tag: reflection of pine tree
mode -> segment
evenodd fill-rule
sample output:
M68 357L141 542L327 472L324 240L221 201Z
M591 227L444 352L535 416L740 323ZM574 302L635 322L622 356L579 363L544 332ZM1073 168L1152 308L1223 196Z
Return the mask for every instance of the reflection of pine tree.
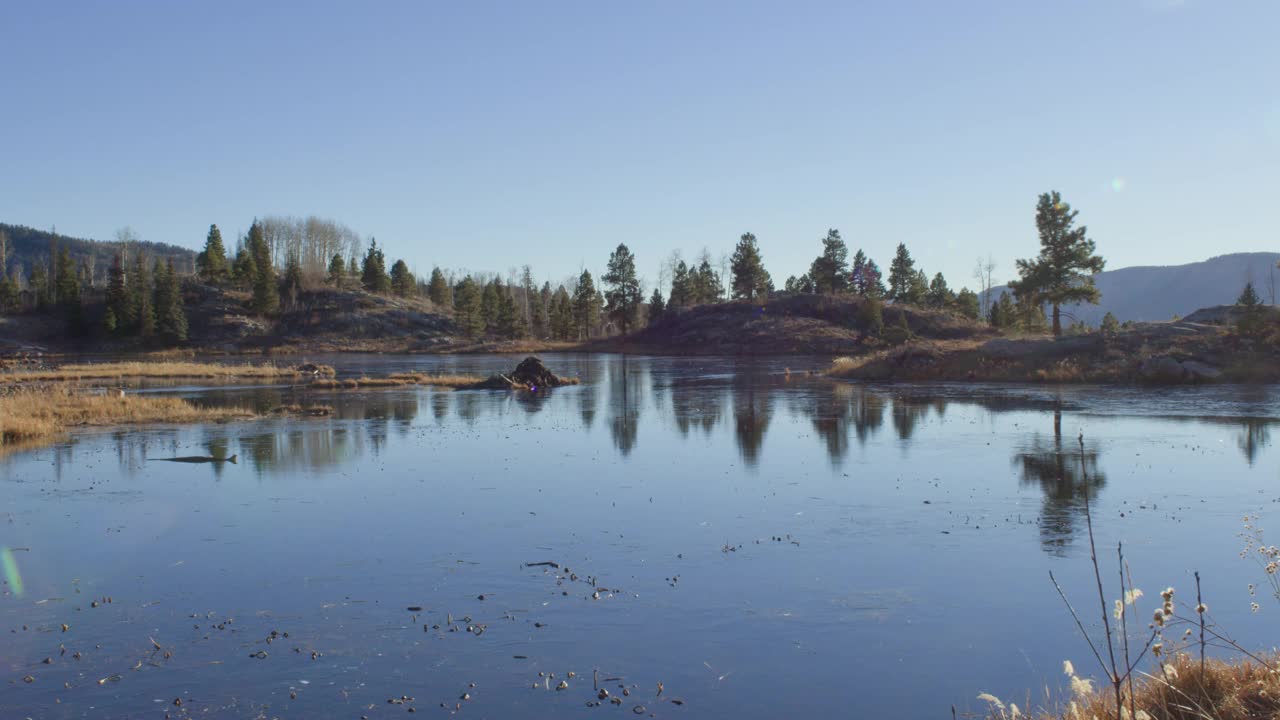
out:
M1099 450L1087 444L1083 454L1076 443L1064 440L1059 431L1051 439L1036 435L1030 445L1013 457L1013 464L1021 469L1021 481L1023 485L1038 485L1043 494L1040 524L1042 545L1046 551L1060 555L1075 535L1078 523L1084 516L1084 492L1086 488L1093 498L1106 483L1106 477L1098 471ZM1055 425L1060 425L1060 413L1055 413Z

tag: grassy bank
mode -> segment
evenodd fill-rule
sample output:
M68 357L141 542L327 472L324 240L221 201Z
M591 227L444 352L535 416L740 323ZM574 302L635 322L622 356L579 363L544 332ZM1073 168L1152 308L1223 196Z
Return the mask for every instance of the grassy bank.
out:
M334 375L334 369L326 366L314 366L306 371L292 366L206 363L183 361L125 361L84 364L68 364L49 369L24 370L20 369L0 373L0 383L103 381L131 378L202 379L236 380L247 379L297 379L316 376L329 377Z
M1154 720L1251 720L1280 717L1280 658L1274 655L1256 660L1244 659L1233 662L1209 659L1202 664L1194 655L1182 653L1152 668L1154 673L1140 676L1133 684L1132 704L1126 695L1126 717ZM1115 699L1104 689L1097 689L1090 681L1077 678L1073 681L1074 697L1059 708L1034 710L984 694L978 698L988 704L987 717L993 720L1011 720L1016 717L1037 720L1104 720L1116 718Z
M50 443L76 427L156 423L191 423L214 422L253 417L248 410L203 408L179 398L141 395L88 394L72 387L57 385L16 389L0 396L0 454L14 450Z
M367 376L347 379L321 378L308 383L308 387L319 389L342 389L375 388L405 386L427 386L461 388L474 386L483 381L483 377L468 375L442 375L418 373L395 373L384 377L372 378Z

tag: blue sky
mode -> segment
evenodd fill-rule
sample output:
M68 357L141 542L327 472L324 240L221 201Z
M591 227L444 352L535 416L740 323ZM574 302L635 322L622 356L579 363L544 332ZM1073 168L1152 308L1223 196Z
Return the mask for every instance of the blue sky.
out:
M998 282L1013 275L1013 259L1037 252L1032 210L1038 193L1057 188L1078 210L1110 267L1189 262L1225 252L1280 249L1275 210L1280 204L1280 2L1172 0L903 2L400 3L20 2L0 4L0 220L104 239L126 224L146 239L199 247L210 222L229 234L245 230L255 216L317 214L343 221L416 266L501 271L529 261L538 277L559 280L583 266L598 271L617 242L629 244L650 284L670 251L728 253L742 231L755 232L776 283L807 268L829 226L886 266L897 242L905 242L927 272L944 271L953 286L968 284L976 256L994 255Z

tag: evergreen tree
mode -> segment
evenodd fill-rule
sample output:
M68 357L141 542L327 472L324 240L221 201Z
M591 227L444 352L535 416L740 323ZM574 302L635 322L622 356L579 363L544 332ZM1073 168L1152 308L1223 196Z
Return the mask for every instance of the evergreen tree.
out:
M1101 332L1107 336L1115 336L1120 330L1120 324L1115 315L1108 311L1102 319L1100 327Z
M257 276L257 269L253 257L247 248L241 247L237 252L235 259L233 260L231 273L233 282L237 287L243 290L252 289Z
M432 303L440 307L449 307L452 303L451 294L448 281L439 267L434 267L431 274L427 292L429 298Z
M573 312L575 328L580 339L589 338L592 331L598 323L599 311L593 279L589 271L584 270L581 275L573 299Z
M880 299L885 298L887 291L883 282L883 274L878 265L874 260L868 259L864 269L864 296Z
M862 249L858 249L855 253L854 259L851 266L850 279L850 290L856 295L865 297L867 294L867 281L866 277L867 257Z
M823 253L812 262L809 273L814 292L821 294L828 293L835 294L847 291L849 282L849 269L847 261L847 248L837 229L830 229L827 236L823 240Z
M674 265L672 283L667 310L671 311L692 306L694 293L692 273L684 261L680 260Z
M291 254L287 260L283 282L283 286L286 292L295 296L301 292L303 284L303 276L301 266L299 259L296 255Z
M117 334L123 334L131 330L129 320L134 314L131 310L130 297L126 287L124 270L122 266L121 258L119 254L113 257L113 262L108 272L108 282L105 301L106 307L106 315L111 320L108 324L104 317L104 325L110 325L108 331Z
M454 303L454 316L458 327L470 337L475 338L484 332L485 324L481 311L481 291L479 286L471 276L464 276L453 293Z
M154 270L155 294L154 302L157 334L167 343L179 343L187 340L188 326L181 293L180 283L171 261L163 264L157 259Z
M917 270L909 285L908 290L903 300L908 303L918 305L924 304L928 295L929 287L929 282L923 270Z
M391 288L395 295L402 297L410 297L417 294L417 285L416 280L403 259L399 259L393 264L390 275Z
M540 338L545 338L551 335L550 306L553 296L549 282L545 282L541 290L534 298L532 329L534 336Z
M908 302L912 294L912 287L916 278L916 273L914 261L904 244L900 243L897 247L894 259L891 263L889 277L888 297L895 302Z
M1264 311L1261 299L1254 286L1250 280L1245 286L1235 304L1242 309L1237 322L1238 331L1241 335L1251 337L1261 334L1265 326Z
M567 291L562 284L554 294L550 316L552 336L556 339L566 341L575 339L578 335L573 309L573 301Z
M341 254L334 254L331 259L328 268L328 282L335 287L342 288L346 268Z
M724 292L720 274L713 269L709 257L704 255L697 269L693 271L691 279L692 283L693 304L704 304L716 302L720 299Z
M134 266L127 280L132 305L135 312L135 317L132 324L135 334L148 339L154 337L157 330L157 320L153 300L153 292L151 278L147 268L145 258L139 252L135 257Z
M991 315L991 322L992 326L1002 329L1012 328L1017 322L1017 314L1016 307L1011 296L1008 292L1002 292L997 302L992 304Z
M608 289L605 295L610 315L615 318L624 335L635 326L640 305L643 299L639 281L636 273L634 256L625 244L619 244L609 258L606 272L601 279Z
M50 284L48 272L43 263L37 263L31 271L30 276L28 281L30 290L34 296L35 304L37 309L46 309L48 306L48 300L50 292Z
M942 273L937 273L929 284L926 296L926 304L930 307L939 309L948 307L954 302L955 296L949 288L947 283Z
M81 281L75 265L67 248L63 248L59 253L55 264L56 272L56 279L55 283L57 304L66 318L68 331L73 334L79 334L82 330Z
M501 280L496 277L483 287L481 298L480 312L486 328L492 330L496 329L502 287Z
M655 287L649 301L648 316L648 322L651 324L661 318L665 313L665 305L663 296L660 288Z
M772 281L763 264L756 237L751 233L746 233L741 236L731 259L732 280L731 285L733 297L741 299L754 300L767 297L772 285Z
M372 293L386 293L390 291L392 286L391 279L387 272L384 253L378 246L376 240L371 238L370 246L364 258L361 271L361 282L365 290Z
M978 319L981 313L981 304L977 294L966 287L961 289L955 298L955 302L956 308L961 315L974 320Z
M347 276L353 278L359 278L361 274L360 267L355 256L353 255L348 259L347 272Z
M216 224L212 224L208 233L204 249L198 254L196 259L197 273L201 280L210 283L215 283L226 279L229 273L227 255L220 232Z
M271 315L279 310L279 293L278 280L273 265L271 252L260 223L255 221L250 229L246 245L253 262L254 275L252 289L251 309L258 315Z
M18 284L14 278L3 271L2 263L0 263L0 312L12 312L18 309L20 294Z
M1073 227L1078 212L1063 202L1057 190L1039 196L1036 211L1036 223L1041 245L1040 253L1037 258L1016 260L1020 279L1009 284L1018 298L1038 307L1048 303L1052 309L1052 329L1055 336L1061 335L1060 306L1064 304L1087 303L1096 304L1101 297L1092 277L1103 270L1106 261L1095 253L1095 242L1087 237L1086 226Z
M498 291L495 318L495 331L498 336L505 339L514 339L522 336L523 323L521 315L512 294L512 288Z

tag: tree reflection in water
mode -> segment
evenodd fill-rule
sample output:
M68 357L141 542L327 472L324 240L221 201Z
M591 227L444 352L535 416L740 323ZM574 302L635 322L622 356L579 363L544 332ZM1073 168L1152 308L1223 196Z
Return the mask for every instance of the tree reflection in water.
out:
M1099 450L1097 444L1087 440L1082 453L1077 439L1064 439L1061 430L1061 411L1054 411L1054 433L1050 438L1036 434L1027 446L1013 456L1013 465L1021 470L1021 484L1038 486L1043 494L1041 516L1039 522L1043 549L1054 554L1062 554L1071 543L1078 525L1084 518L1084 494L1086 490L1093 498L1106 485L1106 477L1098 469Z

